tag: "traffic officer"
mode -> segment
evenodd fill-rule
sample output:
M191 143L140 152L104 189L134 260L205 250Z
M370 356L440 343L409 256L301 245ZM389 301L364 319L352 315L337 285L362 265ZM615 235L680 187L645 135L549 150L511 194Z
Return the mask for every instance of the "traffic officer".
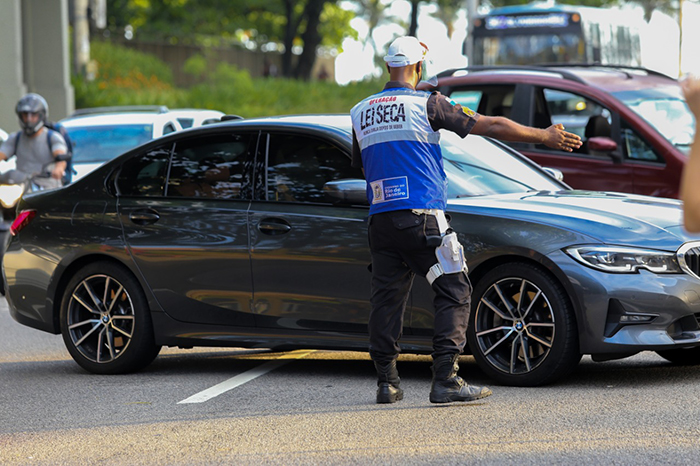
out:
M430 402L437 403L477 400L493 394L489 388L469 385L458 375L457 359L465 347L470 305L471 288L461 246L450 229L444 213L447 184L439 142L441 128L452 131L463 137L473 133L503 140L542 144L568 152L581 146L581 139L576 135L565 131L560 124L541 129L524 126L506 118L481 115L452 101L438 92L417 91L416 86L422 80L424 62L429 48L414 37L406 36L394 40L384 58L391 78L382 91L359 102L351 111L353 130L353 166L362 168L367 181L367 193L370 206L368 231L372 262L371 301L372 308L369 320L369 350L378 375L377 403L392 403L404 398L395 361L400 351L399 341L402 331L404 313L415 273L428 279L435 293L432 379Z

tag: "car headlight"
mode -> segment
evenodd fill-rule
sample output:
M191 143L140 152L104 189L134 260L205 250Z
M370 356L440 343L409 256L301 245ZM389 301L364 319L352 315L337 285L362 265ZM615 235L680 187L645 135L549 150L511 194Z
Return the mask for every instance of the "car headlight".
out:
M655 273L683 273L674 253L646 249L612 246L575 246L567 248L565 252L584 265L607 272L618 273L637 273L639 269L645 269Z

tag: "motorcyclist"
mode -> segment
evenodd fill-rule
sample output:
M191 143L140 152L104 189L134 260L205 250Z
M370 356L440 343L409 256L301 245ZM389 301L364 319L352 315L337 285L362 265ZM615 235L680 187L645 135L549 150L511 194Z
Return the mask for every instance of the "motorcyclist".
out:
M12 134L0 146L0 160L7 160L16 155L16 169L0 175L0 182L12 184L24 182L30 180L42 189L62 186L67 163L68 152L66 142L62 135L57 131L50 131L46 126L48 119L48 104L43 97L35 93L28 93L18 101L15 111L19 119L21 130Z

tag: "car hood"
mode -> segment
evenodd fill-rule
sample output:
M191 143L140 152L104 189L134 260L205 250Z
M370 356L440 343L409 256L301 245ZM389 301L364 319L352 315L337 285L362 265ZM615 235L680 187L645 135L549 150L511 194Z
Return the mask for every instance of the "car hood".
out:
M583 191L572 190L556 192L534 192L450 200L448 210L454 210L537 222L579 232L603 243L619 245L625 245L674 251L686 240L700 239L689 234L682 229L682 202L677 200L618 193Z

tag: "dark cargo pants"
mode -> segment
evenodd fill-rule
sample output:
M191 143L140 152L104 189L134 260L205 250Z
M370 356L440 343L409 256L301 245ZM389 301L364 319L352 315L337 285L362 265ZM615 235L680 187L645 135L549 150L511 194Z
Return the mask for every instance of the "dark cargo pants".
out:
M397 357L400 352L399 340L402 334L404 315L414 276L425 277L430 267L437 262L434 246L428 246L426 236L440 235L436 218L431 215L416 215L408 209L372 215L369 220L369 241L372 258L371 309L369 321L370 354L373 360L383 363L389 362ZM449 354L460 354L464 348L470 308L471 286L466 273L444 274L433 282L435 319L433 342L433 357Z

